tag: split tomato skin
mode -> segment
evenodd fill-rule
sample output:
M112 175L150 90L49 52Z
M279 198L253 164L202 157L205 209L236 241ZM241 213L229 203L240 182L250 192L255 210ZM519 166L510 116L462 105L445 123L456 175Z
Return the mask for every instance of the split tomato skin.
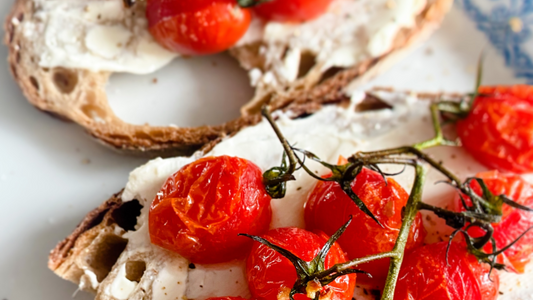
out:
M258 5L253 9L258 15L268 20L283 22L304 22L316 18L325 12L333 0L272 0Z
M483 179L489 190L495 195L505 194L511 199L518 203L529 207L533 207L533 185L527 182L517 175L503 174L497 171L488 171L477 174L476 177ZM511 243L530 227L533 226L533 213L513 208L508 205L504 204L502 208L502 222L492 224L494 231L493 236L499 250ZM502 254L499 261L503 263L509 268L507 269L523 274L525 266L531 259L533 252L533 231L530 231ZM485 232L475 226L468 231L472 237L481 237ZM482 191L477 181L472 181L471 186L477 195L482 195ZM460 197L457 195L455 199L455 206L457 211L464 211ZM492 244L488 244L484 250L488 252L492 252ZM471 205L471 201L467 196L463 196L467 205Z
M201 0L187 1L165 0L148 0L146 12L150 32L159 44L172 51L185 55L204 55L216 53L226 50L232 46L246 33L251 21L251 14L250 9L241 8L235 0Z
M235 157L219 156L217 157L205 157L185 166L168 179L152 203L149 214L149 232L152 243L177 253L194 263L218 263L245 257L253 242L247 238L238 236L239 232L259 236L268 230L272 215L270 205L271 200L262 183L262 173L259 167L247 160Z
M296 269L289 260L267 246L259 243L255 242L249 255L246 262L246 274L251 294L253 299L264 300L276 300L279 293L286 289L290 290L297 279ZM298 228L280 228L271 230L262 236L266 240L291 252L300 258L306 261L312 261L320 250L326 243L329 237L323 233L314 233ZM351 299L354 291L356 278L355 274L340 276L326 287L333 289L333 294L330 300L347 300ZM327 268L331 267L335 264L347 261L344 253L338 244L335 243L326 257L325 266ZM295 300L304 300L308 299L306 295L302 294L295 294Z
M342 249L346 251L350 260L393 250L402 222L402 208L406 205L409 195L394 179L387 179L387 184L379 173L364 168L351 184L353 190L385 228L380 227L377 223L359 209L351 199L342 190L339 184L334 182L319 181L309 196L305 209L306 229L311 230L320 230L328 234L332 234L346 222L352 216L352 222L338 241ZM358 268L371 274L372 278L365 276L360 276L359 281L367 284L380 286L384 284L388 272L390 259L381 259L357 266ZM422 245L426 234L420 213L418 213L413 222L406 247L408 250Z
M446 250L449 242L440 242L415 249L405 255L398 279L394 299L425 300L462 300L466 299L473 300L494 300L498 297L499 279L497 271L493 270L489 277L489 265L478 262L477 258L467 252L465 244L452 243L448 254L448 263L446 259Z
M472 109L466 118L457 122L457 132L464 148L477 160L489 168L516 173L524 173L533 172L533 86L525 85L517 85L513 86L503 86L479 87L479 96L475 99Z

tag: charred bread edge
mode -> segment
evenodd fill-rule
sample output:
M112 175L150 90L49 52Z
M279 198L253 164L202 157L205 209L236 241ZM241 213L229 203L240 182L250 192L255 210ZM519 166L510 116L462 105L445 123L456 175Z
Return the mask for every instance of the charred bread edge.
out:
M38 59L25 50L31 46L31 41L26 41L21 30L17 28L17 23L21 23L25 18L32 18L34 8L30 0L16 0L10 13L5 21L5 43L9 48L8 61L12 75L18 83L29 102L39 109L63 120L72 121L80 125L93 137L102 144L122 153L152 157L160 156L165 157L191 154L210 142L231 134L246 126L257 123L260 119L257 114L259 106L268 101L273 109L286 108L292 103L331 102L343 96L344 87L356 78L355 84L361 84L379 73L400 56L417 41L426 38L439 24L451 5L452 0L436 0L430 4L417 19L417 25L412 29L404 30L397 36L393 50L388 54L345 70L341 70L329 78L317 83L315 87L278 95L270 94L256 96L253 101L243 108L241 117L221 125L184 128L176 127L160 127L144 125L134 125L124 122L114 114L107 101L105 89L110 73L106 72L93 72L85 70L58 68L51 69L41 68L38 64Z

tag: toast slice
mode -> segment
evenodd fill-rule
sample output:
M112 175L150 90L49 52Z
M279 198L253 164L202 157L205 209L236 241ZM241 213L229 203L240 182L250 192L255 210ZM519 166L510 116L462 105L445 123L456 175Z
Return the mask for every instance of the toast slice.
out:
M189 155L209 143L238 131L245 126L257 123L261 119L257 116L258 108L265 103L269 103L273 109L286 108L292 103L312 105L324 102L334 102L344 97L343 90L348 84L358 85L379 73L436 29L451 6L452 0L411 1L420 8L411 26L399 29L386 51L374 57L368 55L355 62L349 62L340 67L324 68L324 62L310 50L291 45L294 38L284 38L280 40L265 39L249 41L245 40L230 51L249 72L256 89L254 98L242 109L242 117L217 126L188 127L135 125L124 122L114 114L108 103L105 88L111 73L59 67L45 68L39 65L39 53L35 53L32 39L25 36L22 24L35 19L36 9L33 0L15 0L13 7L5 22L5 42L9 48L9 64L12 74L30 103L39 109L63 120L77 123L99 142L120 152L154 157L161 156ZM288 63L300 71L295 80L284 80L277 66ZM345 28L350 41L357 41L358 30ZM302 25L295 25L284 31L294 36ZM383 11L395 6L395 1L382 2ZM324 18L330 18L339 11L327 12ZM142 13L143 7L142 1L134 8ZM336 0L339 4L353 2L353 0ZM321 18L312 22L320 24Z
M231 147L231 155L254 155L254 150L263 149L263 153L255 153L258 165L264 169L268 167L263 158L267 153L276 147L261 145L267 138L258 136L257 132L272 131L264 120L259 124L242 129L235 137L228 137L212 147L198 152L190 158L156 159L132 172L125 190L118 193L88 214L76 229L50 253L49 266L57 275L78 285L80 289L96 293L96 299L121 299L114 291L116 284L126 277L134 286L126 293L127 299L176 299L154 294L162 289L157 274L174 274L168 270L167 262L178 268L187 268L188 263L177 255L149 243L147 220L148 209L153 198L167 177L184 165L204 155L219 155ZM409 103L414 106L420 106L439 99L441 95L397 92L386 89L379 89L365 94L355 101L347 97L335 104L319 105L302 105L298 110L293 103L293 109L283 112L277 111L279 123L285 123L287 119L305 123L299 128L305 131L298 142L300 147L305 147L305 142L313 138L313 130L310 122L320 123L314 127L320 130L336 122L334 133L346 141L346 133L360 132L364 136L368 130L378 134L395 129L396 123L375 123L385 126L377 126L373 123L377 117L388 119L392 118L402 122L418 118L424 122L429 122L429 118L412 115L409 109L395 108L395 103ZM294 193L306 194L314 181L304 176L296 175L296 183L290 186L286 196L294 200ZM301 222L292 220L276 222L274 217L272 227L295 226L302 226ZM349 147L341 149L344 154L352 153L354 144L348 143ZM314 120L309 121L309 116L319 115L318 112L329 112ZM171 282L188 282L188 278L175 277ZM163 286L169 297L173 295L170 286ZM327 143L327 138L320 137L313 142L321 143ZM272 161L278 162L281 156L281 148L279 152ZM355 118L341 118L342 114L352 114ZM253 144L254 149L246 148L246 141ZM142 178L147 174L152 174L150 179ZM426 126L430 135L432 126ZM271 141L276 142L276 137L270 136ZM289 125L286 130L295 130ZM382 99L395 99L388 102ZM363 124L358 121L368 121ZM461 95L452 95L457 98ZM299 188L295 185L305 186Z

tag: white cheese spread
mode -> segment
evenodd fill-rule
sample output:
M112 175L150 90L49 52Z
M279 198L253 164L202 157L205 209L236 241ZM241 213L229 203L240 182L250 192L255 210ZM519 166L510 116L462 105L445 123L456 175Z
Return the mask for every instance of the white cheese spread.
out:
M17 26L23 26L23 35L32 41L33 52L39 55L39 66L49 68L58 67L87 69L93 71L128 72L138 74L144 74L154 72L168 63L178 55L163 48L152 38L147 28L147 20L142 8L130 9L125 8L122 0L34 0L34 18L30 20L25 20Z
M273 77L282 82L291 82L297 79L300 57L300 53L307 52L312 53L315 57L316 64L324 71L332 67L350 67L369 59L380 57L391 50L396 36L402 28L412 28L415 24L415 20L426 5L426 0L336 0L330 6L328 11L314 20L299 24L272 22L253 22L248 32L238 45L246 44L256 41L262 40L264 44L260 52L266 56L267 71L261 80L266 84L272 84ZM281 62L280 59L284 54L287 48L291 50ZM252 83L255 87L259 82L256 75Z
M112 295L114 297L119 300L123 300L127 299L134 290L138 283L133 282L126 278L126 265L122 264L119 269L117 276L112 283L112 284L107 287L108 294Z
M33 51L40 56L39 66L51 68L55 67L78 68L96 71L127 72L138 74L151 73L166 65L177 55L159 46L147 30L147 22L143 6L139 5L134 9L125 8L121 0L34 0L35 14L33 20L24 20L21 25L25 36L33 41ZM262 81L272 81L278 77L289 82L294 81L298 74L301 53L305 51L312 52L324 70L333 66L342 67L352 66L365 59L381 56L390 50L396 34L403 28L413 27L416 16L425 5L426 0L335 0L328 11L315 20L299 24L268 22L255 18L246 34L239 42L237 46L261 40L266 44L262 52L267 56L267 64L277 60L280 54L275 48L289 46L291 50L282 61L271 66L275 76L264 74Z
M375 150L412 144L431 138L433 134L427 101L418 100L415 95L397 94L385 92L377 93L379 97L391 104L394 108L361 113L355 112L354 106L364 98L364 93L357 92L353 94L351 106L347 108L328 106L306 118L292 119L286 114L278 114L278 124L287 139L299 147L311 151L330 163L336 162L339 155L348 156L356 151ZM155 159L133 171L123 194L123 201L138 199L144 207L139 218L136 231L127 232L124 236L130 240L118 264L144 253L152 253L145 276L153 276L152 295L154 300L196 299L200 300L213 296L241 296L246 298L250 296L244 274L244 261L236 261L215 265L196 265L194 269L187 268L188 262L181 257L151 244L149 239L147 219L150 204L167 178L182 167L203 155L199 153L189 158ZM231 155L249 159L264 170L280 164L282 148L269 124L264 121L256 125L242 130L234 136L219 143L207 156ZM292 226L304 227L303 209L309 192L317 181L300 170L295 173L296 180L289 183L286 198L272 200L272 228ZM461 148L439 147L427 151L437 160L441 160L456 174L463 179L486 169ZM430 170L423 196L425 202L445 207L453 198L456 191L447 185L434 183L445 178L434 170ZM502 274L502 299L514 299L528 290L512 289L516 281L533 279L533 271L530 267L525 275ZM438 218L432 217L429 221L424 217L429 233L426 242L437 242L444 234L449 232ZM406 190L410 190L415 174L408 169L401 174L394 177ZM308 166L319 174L325 174L326 170L315 163L308 161ZM402 168L384 165L382 169L386 172L397 171ZM360 290L356 290L356 299L370 299ZM113 281L124 283L122 278ZM128 283L121 288L130 287Z

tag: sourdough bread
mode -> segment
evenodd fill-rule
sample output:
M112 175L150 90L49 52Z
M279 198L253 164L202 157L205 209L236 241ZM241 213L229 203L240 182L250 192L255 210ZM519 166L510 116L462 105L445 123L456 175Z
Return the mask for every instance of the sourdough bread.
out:
M208 294L213 287L204 285L200 290L207 294L191 291L194 278L188 278L188 262L176 254L150 244L148 235L147 214L152 200L166 178L182 166L204 155L216 155L227 154L250 159L264 170L278 163L281 157L281 149L268 124L264 121L256 125L244 128L233 137L225 138L213 147L197 152L194 156L154 160L132 172L124 191L115 195L87 216L74 232L50 253L49 267L59 276L75 283L83 290L96 292L96 299L145 299L164 300L184 296L192 298L209 295L226 296L221 294ZM439 95L427 94L400 93L387 90L376 90L334 105L317 105L276 113L282 129L291 142L297 142L298 146L312 151L331 162L340 154L349 155L361 147L373 147L399 143L408 143L421 136L407 131L420 128L420 123L429 123L427 104L431 101L439 99ZM272 201L273 215L272 228L291 226L303 227L303 202L315 180L301 172L296 174L296 181L289 184L286 198ZM228 283L225 287L231 296L247 296L247 291L242 290L243 281L233 287ZM400 125L406 130L403 134L391 139L390 134ZM425 130L417 130L423 134L432 136L431 126L422 126ZM118 291L120 286L127 290L123 295ZM165 274L166 280L160 279L161 274ZM325 170L317 169L319 173Z
M35 21L36 7L33 0L16 0L10 13L5 21L5 42L9 48L9 65L13 76L30 102L39 109L61 119L79 124L93 137L101 143L123 153L143 155L151 157L162 156L189 155L206 144L233 133L243 127L258 122L258 108L265 103L269 103L273 109L286 108L295 103L311 106L326 102L337 102L345 98L344 89L348 84L358 85L379 73L404 54L414 45L428 36L440 23L451 5L451 0L410 1L420 6L411 26L399 28L393 37L391 45L376 57L365 55L357 62L326 68L313 49L306 49L294 41L301 25L295 25L285 30L286 38L272 40L265 38L259 40L245 39L230 51L249 72L256 89L254 98L242 108L242 117L217 126L188 127L135 125L124 122L115 115L108 103L105 88L111 72L61 67L42 67L40 63L40 53L35 53L34 41L23 33L24 23ZM284 80L279 66L288 62L301 73L293 80ZM346 29L350 42L363 42L354 37L359 34L360 28L355 26L356 33ZM333 11L327 13L324 18L332 18L332 14L342 13L343 17L350 18L343 12ZM388 1L383 10L391 9L396 1ZM144 3L140 2L134 9L142 11ZM339 3L359 2L352 0L335 0ZM357 18L358 12L353 12L352 18ZM313 21L320 23L320 19ZM343 46L342 42L336 46Z

